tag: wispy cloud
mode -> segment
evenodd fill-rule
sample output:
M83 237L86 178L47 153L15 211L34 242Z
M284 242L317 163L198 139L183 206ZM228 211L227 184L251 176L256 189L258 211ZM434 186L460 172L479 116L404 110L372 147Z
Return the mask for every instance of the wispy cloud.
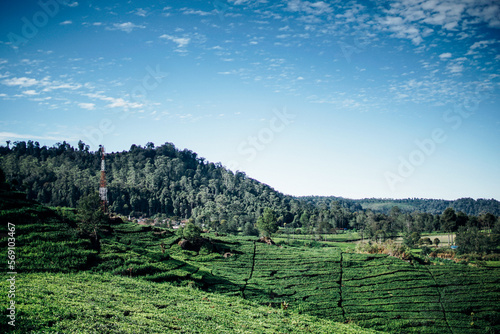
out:
M83 109L90 110L94 110L96 105L93 103L79 103L78 106Z
M439 55L439 57L441 60L445 60L451 58L452 54L448 52L449 53L443 53Z
M208 12L200 10L195 10L188 8L180 8L181 12L186 15L192 15L207 16L214 15L214 13L212 12Z
M123 31L129 33L133 31L135 29L142 29L147 28L143 25L137 25L131 22L127 22L123 23L114 23L112 27L109 27L106 29L111 30L118 30Z
M149 15L149 12L142 8L137 8L133 13L138 16L145 17Z
M56 81L50 81L44 80L40 83L46 87L42 90L45 92L48 92L53 90L62 89L76 90L82 87L82 85L81 84L71 83L67 83Z
M482 41L475 42L470 48L466 55L475 55L479 53L478 49L479 50L481 50L487 48L489 45L497 43L497 41L493 40L480 40Z
M182 37L177 37L165 34L164 34L159 37L162 39L164 39L169 40L177 44L179 48L181 48L185 47L189 44L191 39L190 38Z
M427 35L433 32L433 26L448 32L464 33L465 32L474 34L473 24L487 23L491 27L496 28L500 28L500 6L497 1L489 0L433 0L425 1L404 0L391 3L390 9L381 9L386 14L379 19L381 27L393 32L395 37L410 39L415 45L419 45Z
M62 22L61 21L60 25L69 25L73 24L73 21L69 20L67 20Z
M307 14L316 16L326 14L334 12L330 5L322 1L315 2L311 2L302 0L288 0L286 10L294 12L303 12Z
M406 22L402 17L394 16L388 16L383 18L379 21L381 24L383 30L391 32L393 37L405 39L410 39L414 45L419 45L423 40L421 32L414 24Z
M0 141L4 142L4 141L12 139L16 139L35 140L47 140L54 141L67 140L70 138L64 137L57 137L48 135L46 136L40 136L29 134L22 134L10 132L0 132Z
M142 108L144 105L140 103L136 102L126 101L125 99L121 98L116 98L107 96L100 93L90 93L88 94L82 94L85 96L103 101L109 102L110 103L105 106L108 108L124 108L125 110L132 109Z
M35 79L24 77L19 77L21 78L13 77L15 78L6 79L2 81L2 83L8 86L13 86L28 87L36 85L40 82L39 81Z

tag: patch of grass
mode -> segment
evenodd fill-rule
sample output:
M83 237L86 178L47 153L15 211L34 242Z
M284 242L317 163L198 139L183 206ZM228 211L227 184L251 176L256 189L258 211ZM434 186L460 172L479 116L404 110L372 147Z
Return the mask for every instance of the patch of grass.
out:
M179 332L186 333L328 333L362 334L375 333L375 331L294 312L259 305L239 298L206 292L190 287L180 287L165 283L157 283L106 274L77 273L73 274L38 273L18 275L16 283L18 288L16 295L17 319L15 330L4 322L0 323L0 330L4 333L21 333L25 334L47 332L92 334L163 333ZM4 279L0 284L0 299L6 300L7 285ZM6 305L2 302L0 313L6 314Z
M334 236L345 239L337 241L313 241L309 235L300 239L276 238L280 245L269 245L258 242L256 237L202 235L208 242L198 251L183 250L177 243L179 239L172 231L128 222L110 225L107 232L101 234L101 247L99 251L92 249L89 240L81 238L75 228L74 211L61 208L53 210L15 196L6 198L0 192L0 233L7 233L6 223L12 219L16 224L18 278L16 295L19 325L17 333L61 332L68 333L165 333L171 332L206 333L359 333L369 332L350 325L358 324L368 328L395 333L423 333L450 332L471 334L500 332L500 267L496 261L489 267L475 268L440 259L429 265L408 262L382 254L357 254L352 251L356 243L346 242L345 234ZM7 300L7 280L0 281L0 299ZM0 257L6 258L7 239L4 235L0 240ZM0 329L4 332L13 329L2 323ZM2 303L0 310L5 316L7 304ZM334 322L350 322L349 327Z

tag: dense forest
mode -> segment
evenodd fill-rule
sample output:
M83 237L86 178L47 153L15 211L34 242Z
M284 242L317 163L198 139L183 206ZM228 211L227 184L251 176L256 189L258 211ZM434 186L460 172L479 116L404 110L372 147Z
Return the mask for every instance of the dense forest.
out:
M347 199L340 197L316 197L303 197L303 199L313 204L319 201L337 201L350 208L359 209L369 209L378 212L389 214L392 208L396 206L406 213L417 212L422 212L434 214L442 214L448 207L452 207L457 211L461 211L469 215L473 215L477 216L483 213L489 212L495 215L500 215L500 202L494 199L479 199L475 200L471 198L462 198L455 200L429 199L416 198L400 199L386 199L368 198L355 200L351 199Z
M354 229L362 231L367 238L384 238L402 232L406 234L439 231L456 231L462 226L471 226L490 229L495 225L500 208L500 202L493 200L482 200L462 199L454 202L438 200L353 200L336 197L294 197L285 195L262 183L247 176L242 172L232 172L218 163L209 162L190 150L178 150L171 142L155 147L154 143L148 143L143 147L134 145L127 151L106 154L106 173L110 211L127 216L184 219L192 219L195 223L221 231L231 233L255 224L266 208L273 210L279 226L293 229L299 233L323 233L336 232L340 229ZM80 197L97 191L99 184L101 156L101 150L93 152L81 140L75 148L65 142L48 147L32 141L17 141L0 147L0 166L6 179L15 189L26 192L28 198L53 206L76 207ZM445 220L443 212L451 207Z

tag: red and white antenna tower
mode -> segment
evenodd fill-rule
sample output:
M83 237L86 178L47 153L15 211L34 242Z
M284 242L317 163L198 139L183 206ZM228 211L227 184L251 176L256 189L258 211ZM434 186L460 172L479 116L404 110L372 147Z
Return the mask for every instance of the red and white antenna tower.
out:
M107 188L106 183L105 162L105 151L103 145L101 148L102 157L101 160L101 172L100 185L99 192L102 208L104 212L106 212L107 202Z

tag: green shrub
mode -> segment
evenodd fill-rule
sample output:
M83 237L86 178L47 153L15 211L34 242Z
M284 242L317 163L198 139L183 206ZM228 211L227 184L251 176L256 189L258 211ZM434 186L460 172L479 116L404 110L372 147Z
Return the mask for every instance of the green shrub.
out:
M500 253L492 253L494 254L489 254L484 256L483 259L483 260L488 261L500 261Z
M425 256L429 255L432 251L432 249L426 246L423 246L421 249L421 255L423 256Z
M244 226L243 230L243 234L247 236L259 236L259 232L251 222L247 222Z

